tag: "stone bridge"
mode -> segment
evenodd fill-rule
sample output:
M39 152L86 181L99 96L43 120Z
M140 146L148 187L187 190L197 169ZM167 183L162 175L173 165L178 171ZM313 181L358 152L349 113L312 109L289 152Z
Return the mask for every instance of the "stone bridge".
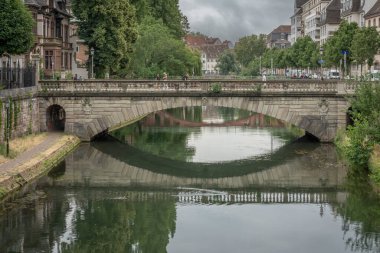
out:
M99 134L125 126L138 120L153 112L173 108L200 106L218 106L236 108L264 114L294 125L304 130L324 142L332 142L339 128L345 128L347 123L347 111L350 105L345 96L353 94L356 85L334 81L297 80L279 81L264 81L208 80L167 81L107 80L89 80L87 81L40 81L38 88L38 96L44 98L39 100L40 126L41 131L59 129L78 136L84 141L89 141Z

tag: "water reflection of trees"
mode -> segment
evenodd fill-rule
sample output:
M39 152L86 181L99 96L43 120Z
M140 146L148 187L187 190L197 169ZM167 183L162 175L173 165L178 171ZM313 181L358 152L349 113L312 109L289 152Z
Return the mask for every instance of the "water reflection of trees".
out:
M347 186L349 193L345 201L340 204L333 207L334 212L342 218L342 230L344 234L344 239L347 247L353 252L380 252L380 198L373 190L369 184L365 176L358 176L360 177L351 178L348 182Z
M284 140L291 141L302 135L299 129L290 125L286 125L282 122L276 119L270 117L244 110L222 107L184 107L182 108L175 108L152 114L140 121L128 126L115 131L112 134L115 138L136 148L155 155L181 161L190 161L195 154L195 149L192 147L188 147L187 143L190 136L200 134L202 130L201 125L197 127L186 126L188 124L201 122L206 118L222 118L224 122L230 122L236 120L243 119L243 122L236 122L243 127L247 126L246 120L250 121L249 127L267 126L267 131L274 137ZM173 119L186 120L181 127L177 127L180 122L174 122ZM248 128L241 128L240 131L244 131Z
M98 196L105 193L98 191L89 194L75 193L75 197L71 197L63 192L57 192L33 208L23 209L4 217L0 221L1 228L0 247L0 252L112 252L128 252L132 253L141 252L164 253L169 242L169 237L174 236L176 224L176 216L175 201L169 198L157 202L152 199L138 200L102 199Z

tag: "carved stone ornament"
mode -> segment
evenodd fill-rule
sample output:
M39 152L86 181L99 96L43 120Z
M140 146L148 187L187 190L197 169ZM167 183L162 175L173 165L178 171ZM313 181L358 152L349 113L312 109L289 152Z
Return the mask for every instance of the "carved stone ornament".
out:
M319 105L318 103L320 113L324 115L328 114L329 110L329 103L326 99L322 99L319 103Z
M82 109L84 113L84 114L89 115L92 113L92 106L89 98L85 98L84 100L83 98Z
M203 97L202 100L202 106L206 106L208 102L208 99L205 97Z

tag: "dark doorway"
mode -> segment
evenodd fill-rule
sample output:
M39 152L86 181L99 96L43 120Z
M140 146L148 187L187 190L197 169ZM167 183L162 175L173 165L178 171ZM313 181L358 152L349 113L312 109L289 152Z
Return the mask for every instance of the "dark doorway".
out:
M48 131L62 131L62 133L65 129L65 123L66 117L64 109L61 106L57 105L52 105L47 109L46 116L47 122L47 127Z
M354 121L352 117L352 108L350 107L347 112L346 115L346 124L347 128L348 126L352 126L354 125Z

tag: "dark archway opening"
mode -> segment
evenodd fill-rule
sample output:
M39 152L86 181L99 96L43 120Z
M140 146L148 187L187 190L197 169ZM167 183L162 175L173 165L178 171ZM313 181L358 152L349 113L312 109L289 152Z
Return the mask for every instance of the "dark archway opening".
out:
M346 124L347 128L348 126L352 126L354 125L354 121L352 115L352 108L350 107L347 112L346 115Z
M47 123L46 121L48 131L62 131L62 133L65 129L66 114L64 109L61 106L57 105L51 105L47 110L46 115Z

